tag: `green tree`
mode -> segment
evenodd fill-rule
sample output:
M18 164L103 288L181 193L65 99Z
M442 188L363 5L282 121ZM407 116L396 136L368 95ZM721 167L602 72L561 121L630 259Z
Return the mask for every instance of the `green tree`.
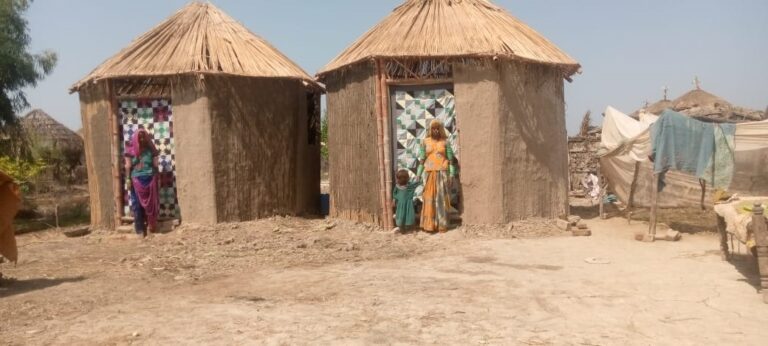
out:
M328 119L327 110L324 110L321 119L321 136L320 140L321 146L321 155L323 159L328 159Z
M32 180L46 168L45 164L42 160L32 161L16 159L5 156L0 156L0 171L2 171L9 175L21 188L24 192L28 191Z
M51 73L57 61L57 55L51 51L45 51L39 54L33 54L29 52L30 37L28 33L28 21L23 17L33 0L0 0L0 128L4 128L6 124L16 122L15 114L30 106L22 89L29 87L35 87L39 81Z

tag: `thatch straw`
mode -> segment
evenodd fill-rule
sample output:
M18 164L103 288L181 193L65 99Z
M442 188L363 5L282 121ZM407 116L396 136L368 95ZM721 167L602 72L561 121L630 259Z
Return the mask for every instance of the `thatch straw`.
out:
M21 119L20 123L26 134L33 142L49 147L65 148L76 150L82 150L84 146L83 139L76 133L54 119L45 112L39 109L35 109L27 114Z
M488 0L407 0L387 17L360 38L327 65L319 71L320 76L349 65L372 58L467 57L496 57L520 59L540 63L560 66L566 76L571 76L579 70L581 65L537 32Z
M729 102L722 98L700 89L694 89L672 101L664 100L657 102L652 105L645 108L644 111L653 114L659 115L666 109L670 109L683 114L706 122L731 123L735 123L765 120L768 115L761 111L753 110L733 105ZM639 114L641 110L637 110L633 115Z
M109 59L71 87L72 92L77 91L87 83L109 78L150 77L213 73L253 77L282 78L300 79L314 84L313 79L296 64L263 39L252 33L241 24L211 4L207 3L191 3L137 39L116 55Z

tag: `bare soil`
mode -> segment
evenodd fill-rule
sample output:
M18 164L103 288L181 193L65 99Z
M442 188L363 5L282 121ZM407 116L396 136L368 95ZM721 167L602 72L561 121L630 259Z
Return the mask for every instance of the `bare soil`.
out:
M170 233L139 240L134 235L96 232L81 238L68 238L54 231L19 236L21 260L17 266L1 265L5 278L0 281L0 344L97 344L101 345L208 344L475 344L569 345L728 344L759 345L768 339L768 312L757 291L755 263L747 257L731 263L720 261L717 238L711 234L687 235L681 242L645 244L632 240L632 235L648 226L639 222L628 225L624 219L587 220L595 236L576 239L556 230L551 223L537 220L493 227L466 226L440 236L421 233L396 235L360 224L339 221L275 218L270 220L213 227L186 225Z

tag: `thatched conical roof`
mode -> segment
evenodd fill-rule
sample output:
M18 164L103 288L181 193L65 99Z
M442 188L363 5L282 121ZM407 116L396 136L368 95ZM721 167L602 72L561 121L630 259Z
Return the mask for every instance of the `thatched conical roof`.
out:
M84 147L83 139L76 133L57 121L45 112L39 109L34 109L23 117L20 122L23 129L28 138L35 143L44 146L51 147L66 148L78 150Z
M241 24L211 4L192 2L161 23L135 40L127 47L103 63L81 80L72 86L71 91L76 91L86 83L107 78L151 77L189 74L222 74L253 77L300 79L311 83L315 83L309 75L296 64L263 39L251 32Z
M743 107L735 106L726 100L718 96L701 89L694 89L672 101L664 100L658 102L644 109L646 112L659 115L666 109L670 109L688 116L707 122L730 123L735 123L765 120L768 116L765 112L748 109ZM632 114L638 114L640 110Z
M321 75L370 58L455 57L496 57L520 59L545 64L560 66L567 77L578 71L581 65L540 34L501 8L486 0L407 0L387 17L365 34L317 73Z
M639 119L639 115L644 112L652 114L657 115L661 114L664 110L669 109L673 109L674 107L673 101L667 99L663 99L637 110L629 115L631 117L635 119Z

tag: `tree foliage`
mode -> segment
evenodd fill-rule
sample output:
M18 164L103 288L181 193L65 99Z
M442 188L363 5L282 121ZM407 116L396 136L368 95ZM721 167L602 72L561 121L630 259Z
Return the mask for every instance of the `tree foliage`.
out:
M8 123L16 123L15 114L30 106L23 89L29 87L35 87L39 81L52 72L57 60L56 54L51 51L45 51L39 54L33 54L29 52L30 37L28 33L28 21L23 17L33 0L0 0L0 129Z
M9 175L22 189L24 191L28 190L32 180L46 168L45 163L41 160L35 160L31 161L13 158L5 156L0 156L0 171L2 171Z
M75 170L81 163L81 151L76 148L64 146L60 147L53 145L42 145L37 142L32 147L33 162L43 163L52 176L55 181L64 184L73 184L75 181Z
M327 110L325 110L321 119L321 140L320 138L321 146L321 155L323 159L328 159L328 121Z

